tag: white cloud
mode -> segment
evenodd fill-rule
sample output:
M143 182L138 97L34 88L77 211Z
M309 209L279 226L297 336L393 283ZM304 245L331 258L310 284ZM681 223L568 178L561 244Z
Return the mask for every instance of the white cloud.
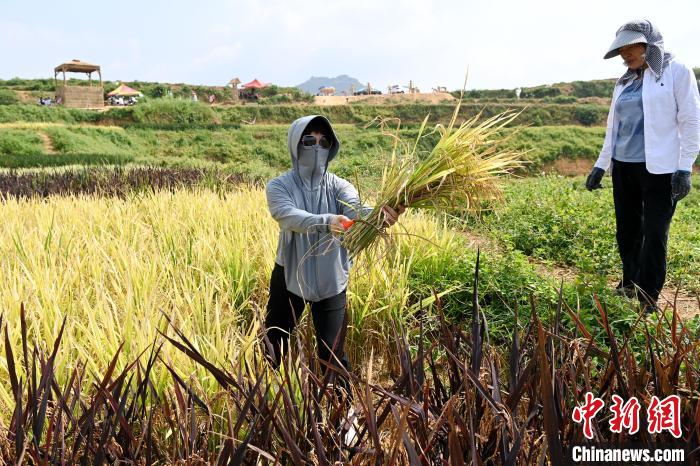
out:
M242 43L238 41L232 44L225 44L216 46L208 51L202 56L195 57L191 64L198 66L204 66L213 63L225 64L230 62L239 55L242 48Z

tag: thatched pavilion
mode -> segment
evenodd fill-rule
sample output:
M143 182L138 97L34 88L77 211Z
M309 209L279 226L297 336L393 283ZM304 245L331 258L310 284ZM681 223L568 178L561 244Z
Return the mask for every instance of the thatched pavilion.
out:
M104 105L104 92L102 81L100 66L91 64L76 59L59 65L54 70L54 77L56 89L56 97L61 99L61 102L64 106L74 108L102 108ZM83 73L88 75L89 86L71 86L67 84L66 77L66 72ZM93 85L92 76L95 71L98 75L99 81L99 86ZM59 84L57 77L62 71L63 75L63 83Z
M239 99L240 97L240 92L238 88L238 87L241 82L241 81L237 76L229 81L228 85L231 89L231 95L233 100L235 101Z

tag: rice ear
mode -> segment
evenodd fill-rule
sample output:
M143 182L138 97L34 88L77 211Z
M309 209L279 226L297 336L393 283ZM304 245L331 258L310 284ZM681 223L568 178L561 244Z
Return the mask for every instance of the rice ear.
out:
M407 207L479 213L485 201L496 201L502 198L499 177L522 165L522 151L505 149L505 142L513 136L503 134L502 129L511 123L519 116L520 112L506 111L481 121L481 113L456 126L461 104L460 99L447 126L436 124L432 132L426 134L429 115L423 120L414 144L404 148L403 156L396 152L401 145L395 142L389 163L385 166L375 209L345 234L344 245L353 257L368 248L383 234L381 209L384 204L396 209L401 203ZM441 136L425 160L418 160L417 154L420 143L426 135L437 133Z

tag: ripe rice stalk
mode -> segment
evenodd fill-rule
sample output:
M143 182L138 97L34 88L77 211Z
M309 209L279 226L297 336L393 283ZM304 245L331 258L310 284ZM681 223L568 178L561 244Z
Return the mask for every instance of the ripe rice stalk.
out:
M522 152L505 148L505 142L515 134L504 135L502 130L518 116L519 112L507 111L484 120L478 115L456 125L461 102L456 107L450 123L446 126L437 124L431 133L425 133L429 116L424 119L414 144L401 143L398 124L395 134L389 134L395 141L390 161L384 170L380 189L376 197L375 207L369 215L356 221L344 236L343 243L352 256L357 256L361 251L372 248L377 238L383 235L385 221L382 206L386 205L396 210L402 205L408 208L430 209L458 213L474 213L483 209L485 202L502 199L502 192L498 182L501 175L509 174L514 169L522 165ZM436 132L441 137L426 158L422 158L418 150L421 140ZM384 126L387 120L381 120L380 124Z

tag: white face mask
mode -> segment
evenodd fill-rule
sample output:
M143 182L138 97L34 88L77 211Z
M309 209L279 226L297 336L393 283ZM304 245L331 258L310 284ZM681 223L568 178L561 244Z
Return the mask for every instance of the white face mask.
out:
M297 150L298 157L297 162L298 171L303 182L312 188L318 186L320 180L326 169L329 153L329 149L324 149L317 145L307 147L299 142Z

